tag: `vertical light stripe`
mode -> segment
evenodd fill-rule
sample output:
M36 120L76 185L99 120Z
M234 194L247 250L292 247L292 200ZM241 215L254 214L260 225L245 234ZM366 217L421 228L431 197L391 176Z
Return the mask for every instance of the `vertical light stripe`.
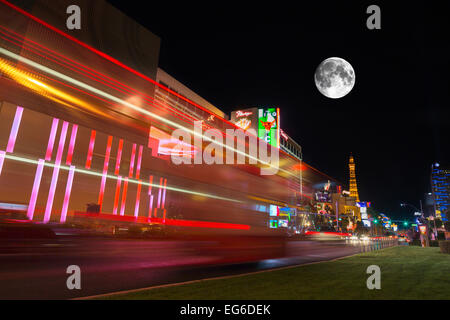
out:
M117 215L118 207L120 192L122 177L123 176L118 176L116 187L114 203L113 214L116 215Z
M136 150L136 144L133 144L131 157L130 162L130 164L129 177L132 178L134 170L134 166Z
M160 208L161 200L161 196L163 183L163 179L161 176L160 181L160 183L158 193L157 208Z
M68 126L68 122L64 121L62 127L56 159L55 166L53 172L52 179L48 196L47 204L44 217L43 223L47 223L50 221L54 198L55 193L59 174L61 161L65 143L67 132Z
M123 139L120 139L119 142L118 151L116 161L115 171L115 175L117 175L119 174L121 158L122 154L123 144Z
M165 203L166 193L167 179L164 179L164 187L163 191L162 204L162 209L164 209Z
M86 163L86 169L90 169L91 167L92 160L93 154L94 144L95 146L96 131L94 130L91 131L91 136L89 146L87 158Z
M42 176L44 165L44 159L39 159L36 171L33 187L27 212L27 217L31 220L33 220L34 213L38 195Z
M150 218L152 217L153 201L153 197L154 199L153 195L150 195L149 202L149 212L148 217Z
M75 166L70 166L68 175L68 179L67 181L65 195L62 209L60 221L61 223L65 223L66 221L68 209L69 202L71 193L74 175L75 170Z
M122 200L121 205L120 214L122 217L125 213L125 208L127 192L128 184L128 177L125 177L124 180L124 186L122 194Z
M77 135L78 127L78 125L74 124L72 126L71 138L70 139L68 152L66 160L66 164L70 166L72 163L73 153Z
M140 174L142 158L143 151L143 147L142 144L139 148L138 158L137 162L136 175L136 179L140 180Z
M148 195L151 195L152 189L153 180L153 176L151 175L150 174L149 183Z
M18 106L16 110L15 116L14 119L9 138L8 144L6 150L6 152L11 153L13 153L16 140L22 117L23 112L23 108Z
M141 190L141 180L139 180L137 188L137 192L135 208L134 216L137 218L139 215L140 198Z
M59 122L59 119L55 118L53 118L53 120L49 138L47 149L45 157L46 162L47 161L51 161L53 150L55 140L58 126Z
M112 141L113 137L109 135L108 140L105 155L104 165L103 170L101 183L98 201L98 203L100 207L100 213L101 211L103 202L106 180L109 164L109 162L111 150Z
M6 152L5 154L5 151L0 151L0 175L1 175L4 162L5 156Z

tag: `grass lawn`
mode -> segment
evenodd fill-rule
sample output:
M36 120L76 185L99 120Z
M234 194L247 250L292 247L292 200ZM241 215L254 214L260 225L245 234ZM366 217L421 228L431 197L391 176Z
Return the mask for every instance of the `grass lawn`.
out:
M428 248L399 246L378 251L361 254L335 261L302 266L287 269L225 279L200 281L196 283L164 288L160 288L120 295L111 296L101 299L185 299L189 300L232 299L252 299L256 300L273 299L420 299L450 299L450 255L440 253L438 248ZM381 269L381 290L367 290L366 281L369 276L366 272L368 265L378 265Z

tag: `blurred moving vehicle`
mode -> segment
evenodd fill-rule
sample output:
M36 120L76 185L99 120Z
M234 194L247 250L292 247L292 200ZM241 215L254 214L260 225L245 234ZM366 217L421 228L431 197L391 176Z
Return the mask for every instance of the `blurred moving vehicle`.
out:
M353 235L351 233L341 232L330 226L326 225L321 225L323 226L319 226L313 230L309 230L305 232L305 238L309 240L324 241L329 241L344 240Z

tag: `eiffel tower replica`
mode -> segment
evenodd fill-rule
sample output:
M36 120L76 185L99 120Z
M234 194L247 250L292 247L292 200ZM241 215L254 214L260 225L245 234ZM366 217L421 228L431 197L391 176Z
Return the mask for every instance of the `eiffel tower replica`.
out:
M351 153L349 161L349 170L350 176L349 187L350 197L352 197L356 198L356 201L359 202L359 196L357 186L356 176L355 169L355 162L353 157Z

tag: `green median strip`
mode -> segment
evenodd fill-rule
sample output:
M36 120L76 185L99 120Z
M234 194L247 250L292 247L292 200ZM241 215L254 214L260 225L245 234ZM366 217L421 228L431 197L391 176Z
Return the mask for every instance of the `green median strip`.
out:
M360 254L338 260L248 275L222 279L201 281L183 285L151 289L123 294L106 296L99 299L173 299L177 300L248 299L258 300L271 299L418 299L450 299L450 254L439 253L439 248L427 248L400 246L377 251ZM365 272L370 265L378 265L381 270L381 290L369 290L366 285L367 278L371 275Z

